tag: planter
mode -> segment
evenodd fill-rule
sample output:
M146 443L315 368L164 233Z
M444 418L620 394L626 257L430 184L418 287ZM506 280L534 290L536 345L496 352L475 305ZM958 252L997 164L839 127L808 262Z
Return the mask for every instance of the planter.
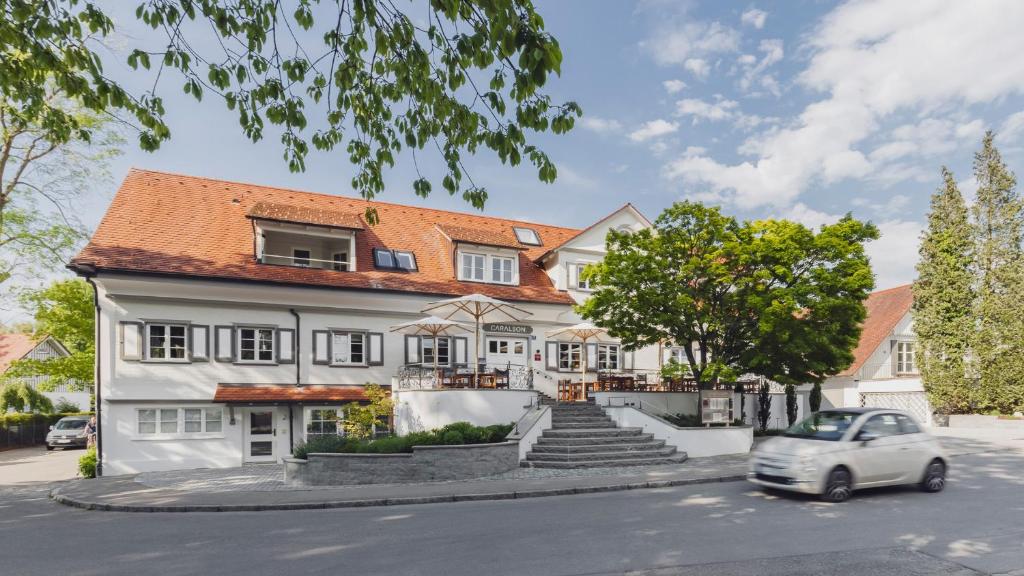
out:
M1024 419L1009 417L1005 417L985 415L950 415L949 418L948 426L952 428L983 428L1006 429L1024 431Z
M503 443L436 446L415 446L412 453L382 454L310 453L307 460L285 459L285 478L287 483L294 486L314 486L395 483L410 483L470 479L505 472L519 467L519 450L517 441Z

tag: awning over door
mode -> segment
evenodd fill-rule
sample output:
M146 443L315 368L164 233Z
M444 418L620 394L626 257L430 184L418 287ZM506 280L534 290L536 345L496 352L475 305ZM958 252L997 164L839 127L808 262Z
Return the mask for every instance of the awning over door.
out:
M333 385L319 385L305 386L283 385L218 384L213 402L235 403L282 403L367 401L363 386Z

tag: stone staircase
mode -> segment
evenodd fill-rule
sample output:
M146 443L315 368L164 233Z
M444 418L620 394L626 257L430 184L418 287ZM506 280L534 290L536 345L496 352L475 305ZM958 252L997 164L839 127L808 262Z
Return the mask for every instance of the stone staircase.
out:
M643 433L641 428L620 428L600 407L588 402L560 403L542 395L541 404L550 405L552 410L552 428L544 431L520 465L524 467L563 469L650 465L681 463L687 459L687 455L648 434Z

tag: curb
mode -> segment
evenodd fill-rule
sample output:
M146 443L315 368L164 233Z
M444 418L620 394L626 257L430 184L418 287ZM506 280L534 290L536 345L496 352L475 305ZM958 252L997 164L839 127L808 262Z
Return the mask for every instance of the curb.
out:
M661 480L610 485L473 494L461 494L415 497L409 497L272 504L190 505L134 505L110 504L83 500L61 494L58 487L49 493L49 498L63 505L86 510L147 513L166 512L248 512L284 510L302 510L370 507L499 500L534 498L644 489L651 489L711 483L740 481L746 479L746 473L715 477L672 480Z

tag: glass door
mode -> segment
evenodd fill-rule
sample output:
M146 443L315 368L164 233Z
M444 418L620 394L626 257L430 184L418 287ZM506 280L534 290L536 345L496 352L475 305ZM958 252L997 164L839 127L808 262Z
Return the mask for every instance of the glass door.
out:
M245 462L272 462L276 460L275 455L276 433L274 418L275 414L273 409L250 409L246 417Z

